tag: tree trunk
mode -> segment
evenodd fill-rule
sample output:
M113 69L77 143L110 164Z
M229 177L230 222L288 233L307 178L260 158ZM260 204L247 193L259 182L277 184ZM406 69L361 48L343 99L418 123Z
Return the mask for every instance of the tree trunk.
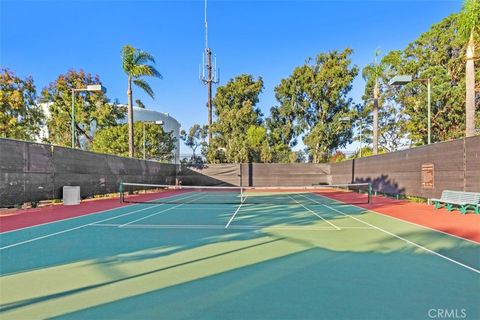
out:
M474 42L473 31L472 32L467 46L466 57L467 61L466 62L466 131L465 133L466 137L475 136L475 70L474 66L475 46Z
M378 104L379 88L378 79L375 80L374 92L374 96L373 115L373 153L374 155L378 154Z
M132 90L131 86L132 80L130 75L128 78L128 88L127 92L128 98L128 119L129 139L129 156L133 158L134 156L134 130L133 113L132 94Z

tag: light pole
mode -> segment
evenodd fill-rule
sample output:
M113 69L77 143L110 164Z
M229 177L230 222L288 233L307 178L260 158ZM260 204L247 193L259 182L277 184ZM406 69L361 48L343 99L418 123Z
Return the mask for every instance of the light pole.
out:
M71 136L72 140L71 145L72 148L75 148L75 138L76 134L75 125L75 106L74 108L75 100L75 92L82 92L86 91L91 92L101 92L106 93L106 88L101 85L97 84L98 85L89 85L88 84L86 88L78 88L72 89L72 101L71 122Z
M146 160L146 137L145 126L145 122L146 122L158 125L163 125L164 123L163 121L159 120L157 121L142 121L143 133L143 160Z
M428 113L427 119L428 123L428 144L431 144L431 78L422 78L414 79L412 75L401 75L393 77L389 83L391 85L403 85L413 81L426 82L427 84L427 91L428 109L427 113Z

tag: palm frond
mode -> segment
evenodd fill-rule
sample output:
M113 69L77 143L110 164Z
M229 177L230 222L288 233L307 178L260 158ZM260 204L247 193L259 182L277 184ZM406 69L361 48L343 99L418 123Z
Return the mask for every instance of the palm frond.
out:
M480 0L465 0L462 10L459 16L459 27L460 35L467 41L471 33L480 33Z
M162 76L153 66L149 65L136 65L132 68L131 73L131 75L136 78L143 76L150 76L155 77L162 78Z
M152 89L149 84L145 81L141 79L134 79L133 81L135 85L142 89L143 90L153 99L154 99L154 93Z
M134 60L135 64L145 64L148 62L153 62L155 65L155 60L153 56L153 55L141 50L137 50L135 55Z
M126 74L130 74L131 70L134 65L134 60L135 48L129 45L125 45L122 49L122 65L123 69Z
M159 71L154 67L150 65L146 65L150 70L151 76L156 77L162 79L163 79L163 77Z
M376 66L372 63L369 64L363 68L362 73L362 77L364 80L368 80L372 75L373 71L373 68Z

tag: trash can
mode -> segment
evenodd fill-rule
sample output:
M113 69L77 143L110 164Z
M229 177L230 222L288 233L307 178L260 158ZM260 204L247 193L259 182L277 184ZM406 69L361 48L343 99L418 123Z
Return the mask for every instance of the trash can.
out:
M80 186L63 186L63 205L76 205L80 204Z

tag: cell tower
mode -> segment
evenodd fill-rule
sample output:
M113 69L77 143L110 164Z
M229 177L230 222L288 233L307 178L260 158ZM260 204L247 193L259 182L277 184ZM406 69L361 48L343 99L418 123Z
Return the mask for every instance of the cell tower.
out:
M207 86L208 90L208 98L207 102L208 116L208 133L209 141L211 141L212 135L211 129L212 121L212 85L218 83L219 79L216 62L216 56L214 56L214 63L212 66L212 52L208 45L208 31L207 8L207 0L205 0L205 49L203 55L202 62L202 66L200 66L199 75L201 81Z

